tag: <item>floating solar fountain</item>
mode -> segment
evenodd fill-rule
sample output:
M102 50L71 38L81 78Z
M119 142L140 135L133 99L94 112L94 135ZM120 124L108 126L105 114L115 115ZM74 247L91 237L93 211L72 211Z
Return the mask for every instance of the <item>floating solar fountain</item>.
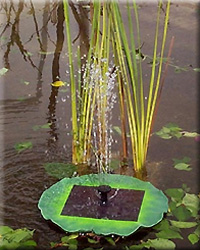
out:
M107 235L114 234L124 236L130 235L140 227L151 227L161 221L164 213L167 212L168 206L168 201L163 192L154 187L151 183L142 181L136 178L124 175L110 174L92 174L90 175L84 175L79 177L65 178L53 185L42 194L38 206L44 218L51 221L59 226L64 230L68 232L87 232L92 231L97 234Z

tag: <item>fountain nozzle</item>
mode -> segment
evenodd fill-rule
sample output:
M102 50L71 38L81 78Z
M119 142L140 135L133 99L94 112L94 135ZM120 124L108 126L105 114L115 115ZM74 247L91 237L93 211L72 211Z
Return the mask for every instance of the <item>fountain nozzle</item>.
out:
M97 188L97 189L100 195L101 202L102 204L106 204L108 200L108 194L111 190L111 187L107 185L102 185Z

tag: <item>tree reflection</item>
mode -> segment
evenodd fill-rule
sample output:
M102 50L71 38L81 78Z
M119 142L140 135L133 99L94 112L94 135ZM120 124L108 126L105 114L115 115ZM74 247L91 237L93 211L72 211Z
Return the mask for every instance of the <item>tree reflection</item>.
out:
M64 11L62 2L61 1L58 5L57 10L57 21L56 32L57 36L56 45L52 66L52 82L58 81L60 79L59 64L60 55L63 47L64 37L64 19L65 21L64 15ZM56 108L58 92L58 88L53 86L51 86L51 94L49 98L48 113L48 119L47 117L48 123L50 123L51 124L50 129L51 127L50 134L50 138L48 141L48 146L51 151L55 149L57 146L58 134L57 125L56 112Z

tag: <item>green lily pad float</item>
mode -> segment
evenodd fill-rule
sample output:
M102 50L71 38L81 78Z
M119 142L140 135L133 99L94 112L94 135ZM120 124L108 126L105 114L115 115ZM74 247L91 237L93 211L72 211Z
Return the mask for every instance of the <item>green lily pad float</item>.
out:
M113 174L91 174L89 175L84 175L79 177L65 178L53 185L42 194L38 206L43 216L46 220L50 220L66 231L73 232L81 231L82 232L93 231L97 234L101 234L105 235L114 234L125 236L129 235L136 231L140 227L151 227L161 221L164 213L168 211L168 200L163 192L154 187L151 183L142 181L138 179L128 176ZM74 185L96 187L103 184L109 185L111 188L122 189L127 189L145 191L137 221L110 220L105 218L101 219L82 217L75 216L61 215L64 206Z

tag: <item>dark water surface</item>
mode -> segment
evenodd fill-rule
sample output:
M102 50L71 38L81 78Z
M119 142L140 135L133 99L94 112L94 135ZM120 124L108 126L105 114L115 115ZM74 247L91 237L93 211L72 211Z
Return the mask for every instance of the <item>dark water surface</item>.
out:
M0 181L3 195L1 201L2 210L0 215L4 224L14 228L23 228L36 229L35 235L38 245L45 248L49 247L49 241L59 241L63 232L43 219L37 207L38 201L43 191L58 180L49 176L42 165L47 162L71 162L71 119L70 86L64 86L64 92L51 86L58 76L60 80L69 83L69 68L68 64L63 9L61 5L49 1L35 2L18 2L4 1L0 2L1 66L10 69L0 82L0 106L1 166L1 177ZM190 132L197 131L198 112L197 103L198 96L197 87L198 73L193 71L191 67L198 68L198 7L194 4L172 4L171 10L167 46L168 47L172 36L176 36L172 56L174 64L180 66L188 66L190 70L175 74L173 66L169 68L155 124L154 131L158 131L169 122L175 123L185 130ZM198 164L199 156L197 152L198 143L192 138L186 138L165 140L153 135L150 142L149 151L147 162L148 181L163 191L168 188L179 188L184 182L191 188L191 192L198 193ZM151 56L153 43L156 8L143 3L140 9L141 29L143 45L143 53ZM191 157L192 172L179 171L173 168L173 158L181 159L186 156ZM34 144L32 148L18 154L14 147L15 143L30 141ZM84 23L78 25L73 16L72 33L72 39L76 38L79 32L79 26L84 29ZM118 107L116 103L113 112L113 126L119 126ZM191 247L187 239L175 241L180 248ZM34 131L32 126L45 124L51 123L50 129L41 129ZM119 156L121 149L118 143L114 143L112 149L114 156ZM129 244L134 241L137 234L127 238L124 244ZM149 79L150 71L149 65L144 61L147 65L145 79ZM126 169L125 174L133 175L131 166ZM87 36L87 29L80 31L80 37ZM120 143L120 138L116 133L114 139ZM75 44L79 43L80 39L76 39Z

